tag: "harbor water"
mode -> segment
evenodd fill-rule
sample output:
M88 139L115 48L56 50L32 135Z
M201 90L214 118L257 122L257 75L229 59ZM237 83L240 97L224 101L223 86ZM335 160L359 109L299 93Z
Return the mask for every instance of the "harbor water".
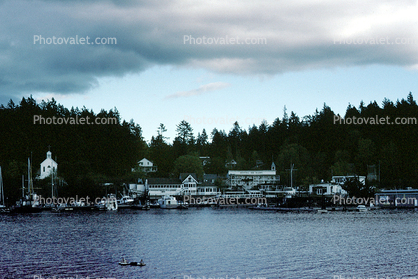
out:
M406 278L418 275L417 259L418 249L418 212L403 210L378 210L361 213L355 212L330 212L326 214L308 213L283 213L251 210L243 208L191 208L187 210L172 210L152 209L148 211L122 210L115 212L85 212L59 213L45 212L33 214L0 215L0 278L90 278L180 278L184 279L233 278L392 278ZM121 266L117 263L124 257L129 261L144 261L147 266Z

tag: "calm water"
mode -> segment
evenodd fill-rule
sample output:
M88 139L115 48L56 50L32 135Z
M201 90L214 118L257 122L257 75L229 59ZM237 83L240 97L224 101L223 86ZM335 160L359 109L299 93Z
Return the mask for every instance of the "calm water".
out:
M65 278L70 277L79 278L180 278L186 279L202 277L225 278L307 278L387 277L392 278L418 275L418 211L378 211L363 213L334 212L329 214L260 212L246 209L191 209L185 211L153 209L146 211L136 211L69 213L56 214L48 212L30 215L0 215L0 278ZM146 267L121 266L117 264L124 254L129 261L146 261Z

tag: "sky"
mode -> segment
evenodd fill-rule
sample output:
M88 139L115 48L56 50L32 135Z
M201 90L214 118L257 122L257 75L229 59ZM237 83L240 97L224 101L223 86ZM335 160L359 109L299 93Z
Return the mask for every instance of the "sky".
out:
M407 97L409 91L418 99L418 4L416 0L324 1L301 0L297 1L249 1L129 0L112 1L76 0L12 1L0 0L0 103L6 105L11 98L16 102L31 95L38 101L54 99L66 107L85 107L97 113L102 109L109 110L116 107L122 118L128 121L132 119L142 127L144 137L148 142L162 122L167 128L166 136L172 141L176 135L176 125L183 120L191 123L195 136L205 128L208 134L215 128L229 132L236 120L244 130L265 120L270 125L277 117L282 118L285 106L289 115L292 110L301 118L323 108L325 102L335 112L343 115L349 103L357 107L362 100L366 105L375 99L380 106L385 97L393 101Z

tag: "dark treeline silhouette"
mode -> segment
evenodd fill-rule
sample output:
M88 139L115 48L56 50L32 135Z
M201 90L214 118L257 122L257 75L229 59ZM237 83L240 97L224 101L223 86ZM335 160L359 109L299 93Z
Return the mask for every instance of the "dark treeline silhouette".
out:
M103 110L96 114L84 107L67 109L60 105L53 99L47 102L43 101L39 104L31 97L22 99L19 105L15 105L11 99L7 106L1 105L0 110L0 163L2 167L6 194L11 202L21 196L22 174L27 180L27 159L31 157L34 179L40 168L40 164L46 157L46 152L50 149L52 153L52 158L58 162L58 176L66 182L60 189L60 195L82 196L100 194L96 186L101 183L118 181L131 173L131 168L143 154L146 148L142 137L141 127L133 122L121 121L117 109L107 111ZM76 125L66 124L58 125L34 124L35 116L41 116L45 119L54 117L56 118L77 119L89 117L90 123L98 118L105 119L116 119L116 124L96 125ZM51 190L37 190L39 194L50 196ZM35 187L48 186L41 182L35 182ZM55 183L60 184L58 178Z
M290 185L289 169L291 164L295 165L294 179L295 185L307 187L310 183L330 180L332 175L364 175L373 174L369 177L376 179L369 184L386 189L396 188L415 187L418 181L418 149L417 145L418 123L413 124L418 115L418 107L410 92L406 99L399 100L395 103L385 98L380 107L375 100L366 106L362 101L358 107L348 105L345 116L336 115L325 103L321 111L316 111L314 115L306 116L301 119L292 111L289 116L285 106L283 116L277 119L269 126L265 121L258 127L254 125L245 130L236 121L228 133L215 129L208 135L206 131L199 132L195 139L191 125L184 120L177 125L177 136L171 145L164 136L165 128L162 123L156 137L152 137L147 155L159 168L157 176L168 175L176 168L175 163L176 158L189 154L197 156L210 156L210 162L204 166L205 173L226 174L227 170L226 163L233 161L237 163L227 167L238 169L269 169L273 160L281 177L281 184ZM396 118L405 118L401 121L409 120L411 124L402 125L375 123L375 117L389 119L389 123L394 123ZM372 124L355 125L359 118Z
M359 125L349 124L348 118L389 118L392 123L399 117L414 118L418 117L418 107L410 92L406 99L394 102L385 98L380 106L375 101L366 106L362 101L358 107L348 105L345 115L340 118L324 103L323 109L301 119L292 111L289 116L285 107L282 118L278 118L270 125L266 122L244 129L236 121L228 132L216 129L209 133L205 130L195 135L189 122L182 121L176 126L177 137L171 142L164 135L166 128L162 123L149 143L144 143L141 127L133 122L122 121L116 108L109 111L102 110L97 114L85 108L65 108L54 100L38 103L31 97L22 100L18 106L11 101L5 106L0 106L0 166L2 166L6 195L15 199L19 197L22 175L27 173L27 158L32 157L34 173L39 169L39 164L44 160L49 147L58 163L58 176L67 182L60 194L99 195L98 184L106 182L133 182L146 176L175 177L184 169L190 172L225 175L228 169L269 169L273 160L284 185L290 185L289 165L294 164L294 185L303 186L323 180L329 181L332 175L355 174L359 175L376 174L373 184L384 189L415 187L418 181L418 149L417 144L418 124L396 125L363 124ZM97 125L48 125L34 124L34 115L45 117L64 117L117 118L117 124ZM142 157L150 159L158 168L158 172L146 174L131 171ZM195 159L200 156L210 157L202 171ZM38 185L47 187L47 182L39 181Z

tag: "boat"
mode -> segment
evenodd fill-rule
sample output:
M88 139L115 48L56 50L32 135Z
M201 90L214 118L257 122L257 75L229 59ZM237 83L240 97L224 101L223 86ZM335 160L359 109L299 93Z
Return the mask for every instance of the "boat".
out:
M121 262L119 262L119 265L126 266L131 264L123 257Z
M143 262L142 258L140 262L129 262L123 257L121 262L118 263L119 265L124 266L145 266L147 265Z
M117 200L118 208L131 208L134 204L135 199L130 196L126 195L122 195L121 199Z
M114 194L111 194L107 196L109 197L103 197L101 201L97 204L96 205L96 209L97 209L101 211L114 211L118 210L118 204L116 198Z
M367 210L366 206L364 205L358 205L356 209L356 211L361 212L366 212Z
M179 206L179 204L175 197L171 196L163 196L162 198L158 200L158 202L160 206L160 208L165 209L177 209Z
M129 265L134 266L146 266L146 264L142 262L137 263L139 262L130 262Z

